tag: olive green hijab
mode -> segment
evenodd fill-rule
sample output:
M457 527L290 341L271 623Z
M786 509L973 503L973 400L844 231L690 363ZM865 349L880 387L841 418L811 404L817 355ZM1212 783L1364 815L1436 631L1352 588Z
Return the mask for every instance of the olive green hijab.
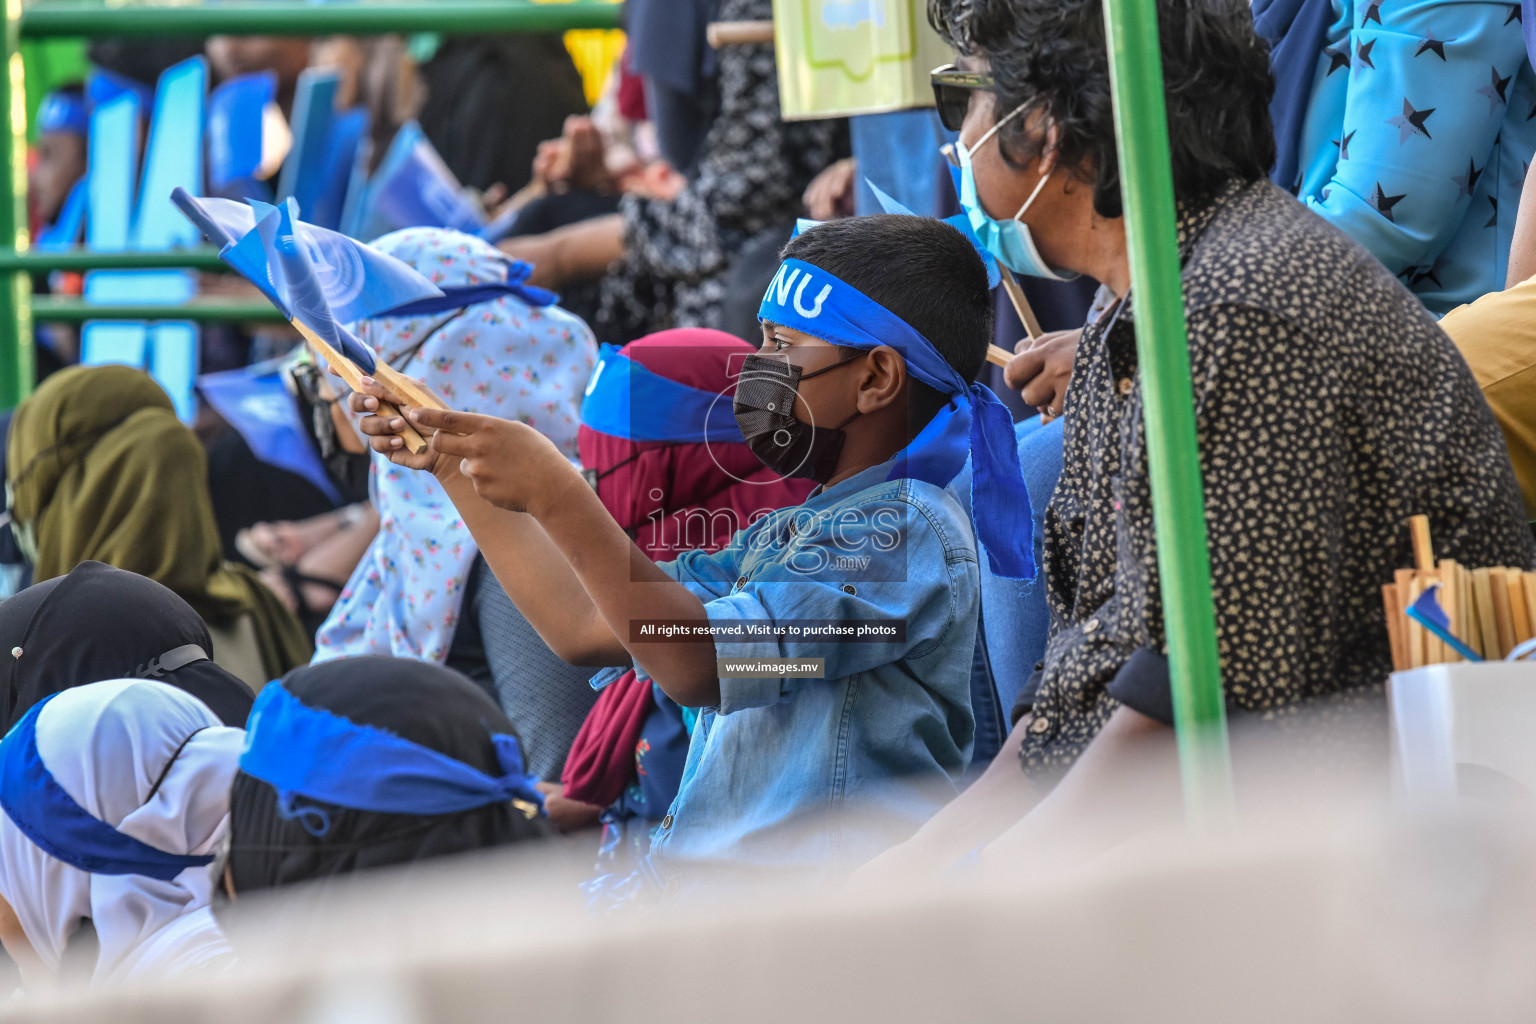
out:
M16 410L8 435L7 462L11 512L35 546L34 577L38 582L66 574L82 561L95 560L154 579L182 597L212 626L224 627L249 614L268 676L275 678L308 661L312 647L297 620L248 568L224 561L208 492L205 454L191 431L178 420L169 397L145 372L124 366L71 367L51 376Z

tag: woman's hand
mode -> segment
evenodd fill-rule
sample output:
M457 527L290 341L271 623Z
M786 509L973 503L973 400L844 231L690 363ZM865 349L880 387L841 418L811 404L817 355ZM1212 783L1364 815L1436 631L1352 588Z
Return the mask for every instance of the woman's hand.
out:
M1028 339L1021 340L1016 347L1017 354L1005 369L1005 381L1009 387L1019 390L1023 401L1041 410L1043 421L1049 422L1062 414L1077 348L1081 339L1082 330L1047 332L1032 342Z
M852 215L854 211L855 178L858 165L853 158L845 158L832 164L817 175L806 189L802 199L809 218L823 221Z
M568 485L587 486L577 471L552 442L528 425L491 416L419 407L404 414L426 438L430 430L429 452L444 460L457 460L458 473L469 479L478 495L489 504L509 511L533 513L537 519L544 509L558 507L558 497Z

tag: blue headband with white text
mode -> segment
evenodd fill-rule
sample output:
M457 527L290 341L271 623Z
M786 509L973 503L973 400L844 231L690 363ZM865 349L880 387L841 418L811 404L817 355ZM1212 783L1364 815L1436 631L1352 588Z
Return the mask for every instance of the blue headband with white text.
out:
M1011 414L985 385L966 382L929 340L892 312L840 279L799 259L784 261L763 298L758 319L795 329L832 344L867 350L884 345L901 352L911 376L953 400L951 407L940 412L897 458L894 474L946 487L962 469L967 455L973 464L972 509L978 535L995 574L1010 579L1031 579L1035 574L1030 501L1021 472Z
M189 868L212 864L212 855L181 855L165 852L121 832L87 812L60 785L43 762L37 748L36 731L38 717L57 693L34 705L0 743L0 807L31 842L53 858L87 873L106 875L140 875L168 882Z
M295 797L373 813L431 816L462 812L518 799L542 808L544 799L535 786L536 778L526 773L518 738L507 734L490 735L503 774L494 778L462 761L379 728L355 722L326 710L305 705L278 682L271 682L258 695L247 724L245 746L239 762L240 770L271 785L278 792L280 817L297 818L312 835L324 835L330 824L321 808L296 808Z

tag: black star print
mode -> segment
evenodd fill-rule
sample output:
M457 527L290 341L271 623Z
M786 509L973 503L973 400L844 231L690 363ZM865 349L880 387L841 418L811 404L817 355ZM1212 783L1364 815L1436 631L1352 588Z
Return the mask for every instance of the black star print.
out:
M1493 212L1489 221L1483 226L1487 228L1495 227L1497 223L1497 214L1498 202L1496 197L1492 196L1487 197L1491 205Z
M1351 131L1338 140L1331 140L1332 144L1340 148L1339 160L1349 160L1349 144L1357 131Z
M1421 134L1428 138L1433 138L1426 128L1426 122L1429 116L1433 114L1436 108L1430 108L1419 110L1414 109L1408 100L1404 97L1402 114L1388 120L1388 123L1399 128L1400 132L1400 146L1412 135Z
M1369 201L1372 207L1376 210L1390 222L1396 222L1392 213L1393 207L1404 198L1406 194L1391 196L1385 194L1380 182L1377 182L1372 196Z
M1464 196L1470 196L1475 189L1482 171L1476 168L1473 162L1470 158L1467 175L1453 176L1452 180L1459 188L1458 199Z
M1368 42L1358 47L1356 53L1357 63L1370 68L1374 70L1374 64L1371 58L1371 52L1377 40L1373 39Z
M1374 21L1379 25L1382 24L1379 12L1380 7L1382 6L1383 0L1371 0L1367 5L1365 13L1362 20L1362 27L1369 22Z
M1443 287L1442 283L1438 277L1435 266L1432 265L1427 267L1417 270L1412 279L1410 287L1416 289L1419 285L1425 281L1430 281L1437 287Z
M1442 61L1446 60L1444 47L1446 42L1436 39L1432 34L1421 40L1414 54L1415 58L1426 52L1431 52L1437 55Z
M1322 53L1329 58L1329 67L1325 76L1330 75L1340 68L1348 68L1350 64L1350 59L1347 46L1342 49L1337 49L1325 47Z
M1523 23L1521 4L1515 4L1510 7L1509 12L1503 25L1507 25L1512 21Z
M1499 104L1507 102L1506 95L1507 87L1512 77L1500 77L1495 66L1491 70L1491 84L1477 90L1479 94L1485 95L1490 100L1490 114L1494 111Z

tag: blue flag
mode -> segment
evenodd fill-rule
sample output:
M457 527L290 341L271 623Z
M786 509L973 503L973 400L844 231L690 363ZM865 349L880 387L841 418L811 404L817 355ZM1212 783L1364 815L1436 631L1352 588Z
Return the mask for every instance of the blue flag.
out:
M334 318L344 324L384 314L400 306L442 296L442 291L405 263L345 235L292 219ZM172 200L212 243L220 247L223 260L255 285L286 315L291 312L275 249L278 236L278 207L252 200L249 204L214 198L195 198L178 188Z
M303 477L339 506L342 499L307 434L294 400L283 383L281 361L275 360L238 369L199 376L196 386L209 405L238 432L256 457L262 461Z
M364 372L370 374L376 371L377 355L336 320L327 295L327 286L321 279L321 270L330 271L330 281L335 281L334 267L327 265L324 257L299 234L295 215L296 205L291 198L276 210L275 266L281 270L289 316L292 321L309 328L323 341L342 354ZM261 235L261 225L270 223L274 214L268 214L252 234Z
M987 270L989 288L995 288L1000 282L1000 273L996 260L980 243L969 223L969 218L963 213L942 220L959 230L973 246L982 260ZM880 188L866 177L865 181L886 214L916 216L916 214Z
M1407 616L1417 622L1432 634L1451 647L1467 661L1482 661L1481 657L1451 632L1449 619L1439 603L1440 584L1436 583L1426 588L1406 611Z

